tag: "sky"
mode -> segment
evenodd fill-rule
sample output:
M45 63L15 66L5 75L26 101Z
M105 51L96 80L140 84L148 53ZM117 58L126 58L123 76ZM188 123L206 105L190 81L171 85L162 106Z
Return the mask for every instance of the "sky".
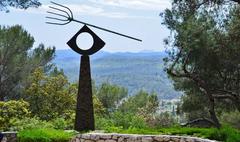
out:
M170 33L166 27L161 24L163 20L158 14L171 7L171 0L70 0L66 1L60 0L55 0L53 1L68 6L73 11L74 19L82 21L102 27L143 40L142 42L136 41L113 34L90 27L106 44L102 50L109 52L130 52L153 51L159 52L165 50L163 40L168 37ZM45 11L50 11L49 6L51 6L50 0L40 0L42 6L38 8L31 8L24 10L9 8L10 13L0 12L0 25L10 26L18 24L23 26L23 28L29 32L35 38L35 48L38 44L43 43L47 46L55 46L57 50L69 49L66 43L76 33L80 30L83 25L81 24L72 22L65 26L49 25L44 22L48 21L45 16L51 16ZM80 48L87 49L92 46L92 37L85 34L79 36L77 42Z

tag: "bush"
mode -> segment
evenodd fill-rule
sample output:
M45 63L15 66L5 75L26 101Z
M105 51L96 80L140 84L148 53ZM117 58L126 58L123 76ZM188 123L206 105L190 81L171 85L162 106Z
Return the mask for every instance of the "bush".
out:
M66 130L69 129L67 130L73 129L73 125L74 123L71 119L67 120L66 120L62 118L58 118L51 121L51 122L55 130L56 129Z
M111 119L106 117L95 116L95 126L97 130L105 130L110 127L114 126L114 125Z
M144 118L143 118L140 116L130 113L114 112L112 116L111 117L112 121L114 125L115 126L119 127L123 127L125 129L132 127L135 128L146 128L147 126L146 122L145 122Z
M168 127L172 127L177 124L175 118L167 112L163 113L162 113L158 115L157 115L152 119L148 120L148 123L150 127L157 128Z
M96 126L96 129L103 130L120 129L137 128L146 128L148 127L145 121L141 116L135 115L131 113L123 113L119 111L112 113L111 114L111 115L103 117L104 116L96 116L95 122Z
M12 101L4 102L0 102L0 131L3 130L7 130L12 126L11 121L17 119L23 119L27 117L29 117L30 113L29 108L29 103L22 100L18 100L20 101Z
M70 133L62 131L64 130L47 129L32 129L28 130L24 130L19 132L18 135L18 141L21 142L67 142L76 134L72 132Z
M212 128L198 128L184 127L180 127L162 128L158 129L146 128L133 128L131 127L127 129L123 129L122 127L110 126L112 127L108 127L105 131L109 133L116 133L135 134L153 134L157 135L161 134L168 135L185 135L199 137L206 138L214 140L222 141L227 142L240 142L240 132L237 130L233 128L228 126L224 126L220 129Z
M21 119L13 119L10 121L11 127L10 126L9 130L14 131L18 131L26 129L32 129L49 128L63 130L69 130L73 129L73 124L74 124L70 118L70 120L66 120L62 118L58 118L51 121L46 121L38 119L40 118L34 117L32 118L24 118L20 120Z
M54 128L54 124L51 123L46 121L40 120L39 118L35 117L31 118L27 118L19 119L12 119L11 122L11 128L10 126L9 130L14 131L20 131L26 129L31 129L46 128Z
M227 124L235 128L240 129L240 112L238 111L232 111L234 112L223 113L220 118L220 121L225 124Z
M210 139L211 139L227 142L239 142L240 140L240 132L238 130L234 129L233 128L228 126L225 126L220 129L212 129L214 130L210 132L209 135L210 136L206 136Z

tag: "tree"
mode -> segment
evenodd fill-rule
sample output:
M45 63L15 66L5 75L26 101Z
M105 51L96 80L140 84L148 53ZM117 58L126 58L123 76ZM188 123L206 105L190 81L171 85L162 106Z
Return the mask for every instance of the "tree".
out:
M38 1L40 0L1 0L0 3L0 11L4 11L9 12L8 7L13 7L22 9L26 9L30 7L37 7L41 5L42 4Z
M94 114L98 116L100 116L104 114L105 113L105 109L103 105L98 98L94 95L93 98L93 102Z
M240 55L240 44L239 40L240 30L240 23L239 25L240 18L239 14L240 10L239 5L235 4L228 4L221 7L216 4L225 4L224 0L214 1L216 5L210 5L208 0L198 1L175 0L172 5L172 9L167 9L164 14L164 23L172 32L171 36L165 40L166 45L173 50L169 50L169 56L165 59L167 72L174 81L174 86L178 89L183 91L190 96L192 94L198 94L205 95L207 99L206 103L207 103L210 119L205 119L207 120L217 127L221 126L216 115L215 108L216 110L216 102L221 101L228 100L232 102L239 111L240 109L240 73L240 62L238 58Z
M16 99L19 98L22 90L27 83L27 78L35 69L39 67L43 67L47 72L51 68L52 64L49 63L53 58L55 54L55 48L46 48L42 43L36 48L32 50L32 47L35 39L20 26L16 25L11 27L4 27L0 26L0 102L10 98Z
M29 86L27 86L25 93L26 93L25 98L25 100L29 102L32 115L36 116L42 119L43 120L50 120L61 117L62 118L69 119L72 114L74 113L76 101L77 88L75 84L70 84L65 76L60 72L56 73L56 70L48 76L48 75L44 74L43 69L39 68L37 68L34 72L29 78L30 82L31 82Z
M126 89L118 86L117 85L113 85L108 83L103 83L99 88L96 93L96 97L99 99L103 106L106 110L107 112L111 112L115 110L122 100L124 98L128 95L128 93Z
M158 98L156 94L149 94L151 95L147 96L146 101L145 99L146 103L145 106L141 107L138 108L138 114L142 116L147 119L149 118L149 119L153 118L157 111L159 107L159 102Z
M156 94L149 94L146 92L142 90L140 91L134 95L129 97L130 98L125 99L119 107L119 108L122 112L126 112L135 114L138 113L144 115L151 115L155 114L157 110L159 105L159 101Z

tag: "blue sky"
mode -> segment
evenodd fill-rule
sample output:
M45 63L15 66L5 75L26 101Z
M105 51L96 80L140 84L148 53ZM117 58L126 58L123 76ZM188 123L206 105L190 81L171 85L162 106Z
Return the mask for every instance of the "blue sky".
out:
M107 43L102 50L110 52L128 52L151 51L163 51L164 49L163 39L167 37L170 33L165 26L161 25L162 20L158 13L165 11L163 10L171 7L171 0L69 0L67 1L59 0L54 1L66 5L71 8L74 14L74 18L85 22L89 23L138 38L142 39L144 42L139 42L132 40L96 29L90 28ZM27 10L22 10L10 8L10 13L0 12L0 25L12 25L21 24L35 39L35 47L40 43L44 43L47 46L55 46L57 50L66 49L70 48L65 44L83 25L76 23L71 23L65 26L45 25L47 13L48 7L50 4L48 0L39 0L42 2L42 6L36 9L34 7ZM87 46L87 41L82 41L78 44L81 46ZM86 39L86 37L82 37L82 39Z

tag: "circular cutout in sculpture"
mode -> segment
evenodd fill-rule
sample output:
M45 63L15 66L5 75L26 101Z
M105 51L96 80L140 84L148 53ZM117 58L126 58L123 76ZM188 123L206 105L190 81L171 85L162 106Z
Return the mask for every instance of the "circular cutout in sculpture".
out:
M79 48L83 50L87 50L91 48L93 45L94 40L93 40L92 36L88 33L86 32L84 32L80 34L77 38L77 44Z

